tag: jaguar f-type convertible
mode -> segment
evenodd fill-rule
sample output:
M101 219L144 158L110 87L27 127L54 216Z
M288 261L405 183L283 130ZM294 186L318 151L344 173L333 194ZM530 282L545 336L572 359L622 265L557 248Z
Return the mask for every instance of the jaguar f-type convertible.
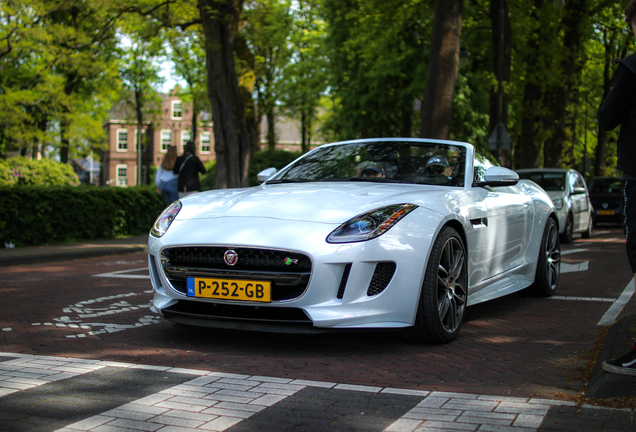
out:
M323 145L302 156L278 172L273 167L259 173L260 186L195 193L172 203L157 219L149 236L149 267L154 294L152 310L177 323L219 328L277 332L317 332L360 329L401 329L408 338L429 343L446 343L457 337L468 306L527 289L540 296L551 296L557 288L560 274L560 245L554 205L544 190L530 180L520 180L516 173L497 164L469 143L424 139L391 138L354 140Z

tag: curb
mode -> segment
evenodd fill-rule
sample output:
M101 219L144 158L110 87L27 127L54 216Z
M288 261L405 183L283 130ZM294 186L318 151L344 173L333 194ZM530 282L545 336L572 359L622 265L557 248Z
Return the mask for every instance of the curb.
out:
M633 331L636 327L636 315L632 315L621 319L609 329L605 338L603 347L599 355L592 378L591 378L586 391L586 396L590 398L603 398L636 397L636 376L629 376L616 374L605 371L602 367L603 361L619 357L632 349L636 333Z
M131 254L141 252L147 252L147 246L115 246L111 247L105 247L92 249L68 250L63 253L56 252L29 254L13 256L0 257L0 267L16 266L48 263L80 260L107 256Z

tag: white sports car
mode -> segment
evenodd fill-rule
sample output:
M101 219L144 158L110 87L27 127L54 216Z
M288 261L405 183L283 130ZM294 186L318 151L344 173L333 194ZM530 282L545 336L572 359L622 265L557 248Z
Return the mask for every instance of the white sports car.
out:
M467 307L530 287L538 296L551 296L557 288L560 272L560 248L557 219L551 199L532 181L520 180L514 171L497 166L468 143L425 139L390 138L347 141L320 146L277 172L273 167L260 173L261 186L239 189L215 190L188 196L170 205L155 222L149 237L149 265L154 294L152 310L175 322L212 327L291 332L309 332L382 328L402 329L410 339L441 344L453 340L459 332Z

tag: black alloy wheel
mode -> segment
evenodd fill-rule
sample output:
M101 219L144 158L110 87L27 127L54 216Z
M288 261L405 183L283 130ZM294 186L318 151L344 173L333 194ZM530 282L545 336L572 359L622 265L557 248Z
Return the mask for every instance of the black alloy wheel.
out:
M406 331L408 337L418 341L433 343L447 343L455 339L458 334L463 321L467 303L468 283L466 251L462 240L456 230L450 227L444 227L435 241L427 267L416 316L415 325Z

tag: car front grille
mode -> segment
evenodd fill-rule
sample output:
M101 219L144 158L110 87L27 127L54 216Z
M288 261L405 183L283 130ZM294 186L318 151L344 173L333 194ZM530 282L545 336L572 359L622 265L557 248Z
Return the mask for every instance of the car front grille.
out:
M272 301L283 301L297 298L305 292L311 275L312 265L310 258L306 255L295 252L268 249L248 248L208 247L176 247L163 249L162 254L162 270L174 289L183 294L187 294L187 277L199 277L248 280L266 280L272 283L271 289ZM224 256L230 250L235 252L238 258L234 265L230 265L225 261Z

